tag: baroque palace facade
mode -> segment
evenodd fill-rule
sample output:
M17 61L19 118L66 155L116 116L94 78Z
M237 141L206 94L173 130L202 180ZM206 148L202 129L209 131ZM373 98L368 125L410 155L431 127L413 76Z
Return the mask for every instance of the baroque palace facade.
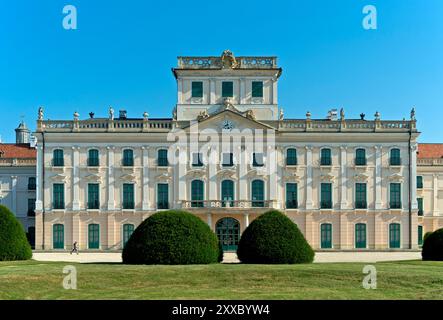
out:
M228 49L219 57L179 57L173 72L177 82L177 103L171 119L153 119L145 112L142 118L130 118L124 110L117 115L111 107L107 118L81 119L77 112L71 120L44 120L43 108L39 108L36 135L37 140L36 249L70 249L75 241L82 250L121 250L135 228L153 212L169 209L185 209L203 219L219 237L225 250L234 250L243 230L259 215L273 208L283 211L298 226L314 249L355 250L418 249L424 232L434 230L443 224L439 217L443 202L438 193L442 187L443 161L434 154L439 145L431 145L418 152L416 118L413 110L408 120L386 121L376 112L373 120L345 118L345 110L330 113L327 119L313 119L308 111L305 119L285 119L283 111L278 104L278 81L282 71L275 57L236 57ZM226 137L233 143L219 144Z

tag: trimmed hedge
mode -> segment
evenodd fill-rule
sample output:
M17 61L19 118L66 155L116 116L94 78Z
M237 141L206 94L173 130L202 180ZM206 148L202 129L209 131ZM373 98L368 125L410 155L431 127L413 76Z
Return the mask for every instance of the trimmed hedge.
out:
M424 244L425 240L434 232L428 231L430 232L426 232L423 237L423 242Z
M126 245L123 251L122 257L125 264L163 264L167 265L190 264L202 264L215 263L219 261L221 252L217 236L211 230L208 225L199 218L192 214L184 211L176 210L157 212L141 223L133 233Z
M313 262L315 253L314 252L295 223L290 220L287 216L276 210L272 210L260 216L251 223L242 234L237 251L238 259L244 263L269 264L284 264L307 263Z
M422 252L422 259L424 260L439 261L443 261L443 229L439 229L424 237L426 238L423 243Z
M24 230L21 224L14 215L7 207L0 205L0 261L28 260L32 257L32 251Z

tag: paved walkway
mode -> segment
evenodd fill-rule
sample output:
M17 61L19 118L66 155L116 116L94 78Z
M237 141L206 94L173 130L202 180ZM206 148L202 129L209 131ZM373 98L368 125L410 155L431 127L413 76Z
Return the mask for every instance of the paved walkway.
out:
M344 262L367 262L372 263L384 261L417 260L421 260L421 252L415 251L405 251L389 252L385 251L381 252L352 252L316 252L315 261L317 263ZM84 263L95 263L99 262L106 263L118 263L122 261L120 252L100 252L98 253L82 252L78 255L75 254L71 255L67 252L33 252L33 259L40 261L58 261ZM239 261L235 253L228 253L230 252L224 254L224 263L238 263Z

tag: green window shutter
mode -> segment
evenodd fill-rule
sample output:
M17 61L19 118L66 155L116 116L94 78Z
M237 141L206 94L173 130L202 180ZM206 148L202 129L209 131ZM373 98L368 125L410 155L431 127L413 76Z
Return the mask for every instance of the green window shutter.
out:
M287 209L291 209L298 208L297 189L297 183L287 183L286 186L286 207Z
M100 247L100 226L97 224L89 224L88 227L88 248L91 249L99 249Z
M95 149L90 149L88 153L88 166L99 166L99 151Z
M192 84L192 98L202 98L203 96L203 82L199 81L193 81Z
M203 181L199 180L193 180L191 183L191 201L192 199L191 206L194 207L203 207L204 205L203 201L204 199L204 185Z
M332 225L328 223L324 223L326 224L321 224L321 248L326 248L324 249L332 248Z
M123 152L123 166L132 166L134 165L134 161L133 150L129 149L125 149Z
M229 203L230 208L234 206L234 201L233 203L234 197L234 182L230 180L223 180L221 186L221 191L222 207L226 207Z
M53 249L64 249L64 225L60 224L54 224L53 227Z
M366 194L366 183L356 183L355 188L355 208L360 209L365 209L367 208L367 204L366 199L367 199Z
M64 197L64 184L60 184L56 183L58 184L53 184L53 208L56 209L63 209L65 208Z
M364 149L357 149L356 151L355 164L358 165L366 165L366 150Z
M423 207L423 198L417 198L418 208L418 214L419 216L423 216L424 211L422 210L424 210Z
M132 235L134 231L134 225L132 224L124 224L123 227L123 248L124 248Z
M320 161L321 165L330 165L332 164L331 153L331 149L328 149L326 148L321 150L321 159Z
M99 200L99 184L94 184L90 183L89 185L88 183L88 209L99 209L100 205Z
M400 224L396 223L391 223L389 226L389 234L390 244L390 248L400 248Z
M417 176L417 187L418 189L422 189L423 187L423 177L421 176Z
M222 82L222 97L233 97L233 82L229 81L230 82L226 81L227 82Z
M419 225L418 228L418 245L421 246L423 245L423 226Z
M157 185L157 208L160 209L168 209L169 207L169 196L168 194L169 188L168 184L164 184L162 183Z
M252 98L262 98L263 96L263 82L261 81L252 81Z
M252 207L264 207L264 182L261 180L255 180L251 182L252 198Z
M401 209L401 184L399 183L391 183L390 186L390 208L393 209Z
M321 208L324 209L331 209L332 207L332 184L330 183L321 183Z
M165 149L160 149L162 150L158 150L158 157L157 162L158 166L168 166L168 151Z
M63 150L59 149L57 149L53 151L53 166L64 166L64 155Z
M297 165L297 154L296 149L292 148L291 149L287 149L286 164L289 165Z
M355 247L358 248L366 248L366 224L362 223L357 223L355 226Z
M132 184L123 184L123 209L134 209L134 185Z
M390 165L401 165L400 150L401 149L396 149L391 149L390 156Z

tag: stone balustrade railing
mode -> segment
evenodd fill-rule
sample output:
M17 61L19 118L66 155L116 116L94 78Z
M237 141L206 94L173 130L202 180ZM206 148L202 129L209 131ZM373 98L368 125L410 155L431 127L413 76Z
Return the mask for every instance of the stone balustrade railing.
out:
M181 203L182 208L192 209L211 208L222 208L226 209L233 208L272 208L275 201L269 200L258 201L244 200L234 200L230 201L214 200L195 201L189 200L182 200Z
M178 68L185 69L217 69L222 67L222 61L221 57L217 57L178 57ZM277 57L236 57L237 67L245 69L272 69L277 68Z
M443 158L420 158L422 159L417 159L417 165L420 166L443 166Z
M0 159L0 166L35 166L36 164L36 159L31 159L33 158L28 159L10 158L2 158L4 159Z
M300 119L289 119L280 121L279 120L278 127L280 131L327 131L331 132L350 131L368 132L377 131L403 131L407 132L411 129L416 132L416 120L408 121L404 121L376 120L372 121L360 120L322 120Z
M113 120L111 119L90 119L86 120L39 120L37 123L37 132L46 132L50 131L57 132L112 132L116 131L121 132L150 132L152 131L167 132L172 128L172 120L164 120L132 119L124 119L126 120L118 119Z

